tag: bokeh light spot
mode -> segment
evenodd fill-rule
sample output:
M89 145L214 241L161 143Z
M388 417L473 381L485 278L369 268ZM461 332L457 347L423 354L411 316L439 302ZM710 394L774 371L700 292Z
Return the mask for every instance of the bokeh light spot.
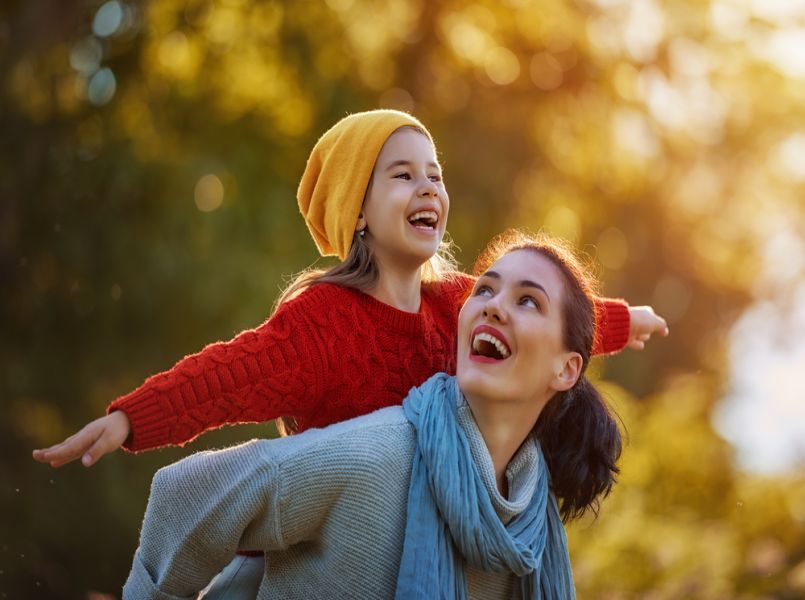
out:
M552 208L545 217L545 226L548 231L553 234L567 239L573 243L579 238L580 225L578 215L572 210L564 205L560 205Z
M211 212L219 208L223 202L224 194L224 187L220 179L215 174L208 174L201 177L195 185L194 200L198 209L203 212Z
M798 132L789 136L777 147L776 156L778 165L785 174L794 179L800 181L805 181L805 132Z
M123 21L123 8L117 0L110 0L101 6L97 12L93 21L93 32L100 37L109 37L118 31Z
M105 67L96 72L92 77L89 82L87 90L87 96L90 102L97 106L101 106L109 102L116 92L116 80L111 68Z
M100 43L94 36L90 36L76 43L71 50L70 55L70 65L77 71L87 76L93 73L99 68L103 55L103 51Z
M517 56L512 52L506 48L498 46L486 53L484 66L486 73L490 80L499 85L507 85L513 82L519 77L520 71L520 65Z
M532 58L530 66L530 73L532 81L537 88L547 91L558 88L562 84L564 76L562 68L560 63L552 54L542 52L537 54Z

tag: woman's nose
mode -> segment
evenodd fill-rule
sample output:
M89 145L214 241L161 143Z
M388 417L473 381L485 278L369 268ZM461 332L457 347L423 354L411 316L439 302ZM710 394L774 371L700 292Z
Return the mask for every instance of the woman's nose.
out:
M483 314L484 317L491 320L495 320L502 323L507 321L507 314L503 307L499 296L494 297L489 299L484 307Z

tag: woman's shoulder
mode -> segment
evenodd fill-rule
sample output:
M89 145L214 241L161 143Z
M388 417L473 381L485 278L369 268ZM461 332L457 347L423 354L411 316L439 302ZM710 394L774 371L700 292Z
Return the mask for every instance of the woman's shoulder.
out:
M273 441L276 445L277 453L285 467L296 473L297 469L317 470L316 464L326 471L348 467L350 471L361 468L370 471L382 470L390 463L408 464L412 458L415 441L414 431L401 406L392 406L319 429L309 429L302 433Z

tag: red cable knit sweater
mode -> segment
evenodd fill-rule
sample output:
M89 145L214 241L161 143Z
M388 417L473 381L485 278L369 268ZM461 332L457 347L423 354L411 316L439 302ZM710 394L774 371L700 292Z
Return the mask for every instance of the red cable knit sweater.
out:
M463 274L454 274L443 281L423 286L420 313L407 313L380 302L362 292L331 284L316 284L283 305L261 326L241 333L230 341L210 344L200 352L182 359L171 369L148 378L142 386L113 402L107 411L124 410L131 421L131 435L123 447L134 452L171 444L184 444L205 431L226 424L267 421L282 416L295 416L300 431L313 427L321 427L401 402L411 388L421 383L436 371L454 373L458 310L475 279ZM629 307L619 300L600 299L597 308L599 316L596 354L622 350L629 336Z

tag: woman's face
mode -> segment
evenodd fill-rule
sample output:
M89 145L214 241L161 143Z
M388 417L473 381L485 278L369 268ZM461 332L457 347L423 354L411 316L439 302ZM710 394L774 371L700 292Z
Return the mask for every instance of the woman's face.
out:
M437 251L445 230L449 207L449 199L442 180L441 169L437 160L434 147L426 136L410 128L403 128L392 134L385 143L378 157L359 221L358 230L366 226L369 236L367 240L372 247L378 260L382 264L392 261L419 266L431 258Z
M534 250L515 250L498 259L478 280L471 295L465 303L459 315L457 370L459 386L467 397L496 402L532 402L541 398L548 399L557 391L567 388L568 360L577 353L566 350L563 341L563 319L564 283L562 275L550 260Z

